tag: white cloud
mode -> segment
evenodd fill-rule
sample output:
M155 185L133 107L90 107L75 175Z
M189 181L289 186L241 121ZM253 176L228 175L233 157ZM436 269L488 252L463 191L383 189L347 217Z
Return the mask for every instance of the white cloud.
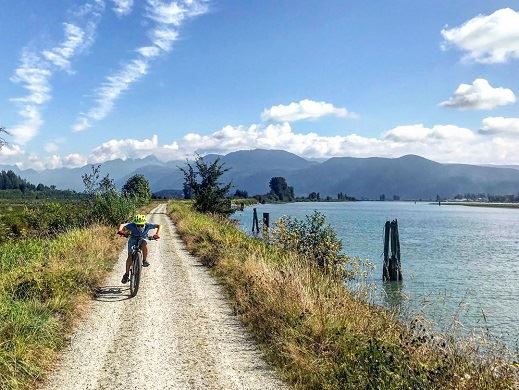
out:
M53 142L49 142L44 145L44 150L49 153L54 153L58 151L59 149L59 147L57 143Z
M290 122L307 119L316 119L325 116L330 116L345 117L349 114L346 108L336 108L333 104L324 102L319 102L307 99L305 99L298 102L293 102L288 105L278 105L264 110L261 116L264 121L286 122Z
M515 95L512 90L500 87L495 88L491 86L487 80L483 79L475 79L472 85L468 84L461 84L450 99L441 103L440 106L449 108L466 109L490 110L497 107L515 103L516 99Z
M83 166L87 164L87 158L79 154L75 153L67 155L63 159L63 165L69 167L73 168L74 167L79 167Z
M474 138L474 134L471 130L453 125L436 125L431 128L427 128L422 124L399 126L384 133L383 136L384 139L400 143L425 143L449 141L468 141Z
M481 134L489 135L510 136L519 136L519 118L492 117L488 117L483 120L483 126L480 130Z
M53 155L46 159L46 160L44 164L45 168L48 169L56 169L61 168L63 167L63 163L61 157L57 155Z
M141 158L151 155L158 147L158 137L154 135L149 139L140 140L130 139L123 139L119 140L113 139L108 141L93 149L89 157L89 162L94 163L99 163L110 160L116 159Z
M50 79L56 71L63 70L71 73L70 61L93 42L93 38L100 15L104 7L104 2L97 0L85 4L76 16L83 26L73 23L63 23L65 37L62 43L52 48L38 52L24 51L21 57L20 65L15 71L10 81L20 84L28 92L27 96L10 99L20 107L19 115L24 119L20 124L14 126L11 131L16 142L23 144L35 137L44 123L41 113L41 107L51 99L51 89Z
M367 137L356 134L321 136L314 132L297 133L288 122L271 124L253 124L249 126L225 126L221 129L209 134L188 133L180 139L161 145L157 136L141 139L112 139L94 148L87 157L79 154L72 154L62 158L56 155L42 159L30 156L24 166L39 169L64 166L69 167L83 166L87 163L100 163L115 159L142 158L152 155L164 161L179 160L193 157L195 151L202 154L215 153L224 154L234 151L260 148L265 149L282 149L304 157L330 158L336 156L367 157L396 157L408 154L414 154L442 162L457 162L479 164L519 164L519 138L513 135L519 135L519 118L485 118L481 135L465 128L450 124L427 127L422 124L398 126L384 132L379 137Z
M49 169L57 169L65 167L69 168L73 168L85 166L88 162L87 158L77 153L73 153L65 156L65 157L55 154L45 157L41 157L34 154L29 155L25 161L19 161L15 163L20 169L34 169L39 171Z
M42 56L51 63L57 67L69 71L70 69L70 60L74 55L85 43L85 32L79 27L73 24L68 23L64 23L65 40L61 45L49 50L45 50L42 52Z
M110 113L119 95L126 90L136 81L147 73L148 66L148 62L136 59L126 64L118 73L108 77L97 92L96 105L89 111L87 115L79 118L73 126L73 131L79 132L89 128L92 120L100 120Z
M106 78L102 84L95 92L94 105L85 113L80 114L72 128L73 131L83 131L92 126L92 122L102 120L111 112L120 95L148 73L151 61L163 54L170 52L174 43L178 38L178 29L187 18L199 15L207 12L206 0L163 1L159 0L147 0L147 9L146 14L148 18L155 22L154 27L148 31L150 44L136 49L137 57L121 65L119 70Z
M458 158L457 154L464 146L476 142L476 135L470 130L451 125L439 125L428 128L421 125L400 126L386 132L380 137L366 137L355 134L330 136L321 136L313 132L307 133L295 133L289 123L265 125L253 125L246 127L240 126L236 127L227 126L220 130L208 135L201 135L193 133L187 134L183 139L180 145L180 150L187 154L197 151L203 154L212 152L224 154L235 150L259 148L270 149L282 149L306 157L317 157L326 158L336 156L347 156L362 157L381 156L392 157L410 153L422 155L446 161L451 161Z
M506 8L495 11L492 15L480 15L468 21L461 26L449 29L444 29L440 32L445 40L444 47L451 45L455 46L466 52L463 61L474 61L482 63L503 63L513 58L519 58L519 13L510 8Z
M112 0L114 4L113 11L119 16L125 16L131 13L134 4L134 0Z
M25 152L24 151L20 146L21 145L12 144L14 145L5 145L0 148L0 161L3 161L11 158L16 157L22 156Z

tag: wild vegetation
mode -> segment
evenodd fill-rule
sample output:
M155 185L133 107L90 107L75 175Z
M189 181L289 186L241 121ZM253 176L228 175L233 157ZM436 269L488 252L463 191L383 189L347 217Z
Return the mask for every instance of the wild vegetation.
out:
M90 290L98 284L105 273L112 267L120 248L111 229L107 227L95 226L85 229L73 229L53 239L26 239L6 242L0 245L0 389L22 389L32 387L52 361L57 351L64 345L66 334Z
M172 202L168 209L189 249L208 264L226 287L236 311L263 347L269 359L284 378L296 388L316 389L514 389L519 385L517 371L503 355L484 353L474 345L428 331L420 322L404 323L393 312L371 305L345 287L343 274L336 272L323 272L322 262L314 260L339 253L334 238L318 217L294 227L292 222L287 223L273 245L244 234L227 218L196 212L187 202ZM305 243L313 229L312 225L319 227L315 235L317 248ZM335 264L342 265L349 260L344 258Z

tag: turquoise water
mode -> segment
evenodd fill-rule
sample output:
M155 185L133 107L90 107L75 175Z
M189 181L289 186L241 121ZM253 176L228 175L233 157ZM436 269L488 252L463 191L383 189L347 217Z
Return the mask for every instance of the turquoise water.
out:
M456 206L439 206L426 203L388 202L351 202L347 203L304 203L256 205L261 220L261 212L270 212L272 222L285 215L301 218L315 210L323 212L342 240L345 254L369 260L377 266L369 278L377 290L372 299L376 302L414 312L419 311L434 322L439 329L448 329L459 320L465 333L471 330L488 330L493 335L503 340L513 349L517 349L519 333L519 209L505 209ZM381 283L384 222L398 218L401 244L403 283L390 285ZM239 220L243 229L250 232L252 224L252 207L239 212L233 216Z

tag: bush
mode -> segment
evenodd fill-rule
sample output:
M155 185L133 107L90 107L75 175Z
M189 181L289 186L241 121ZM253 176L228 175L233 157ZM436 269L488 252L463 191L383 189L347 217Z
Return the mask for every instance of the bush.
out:
M92 210L87 203L83 201L69 202L48 202L32 201L19 204L12 204L8 206L1 207L0 222L1 233L0 237L0 241L7 239L30 237L52 237L71 228L82 227L92 223L93 219Z
M303 220L291 217L285 216L277 221L271 235L272 243L290 252L295 253L301 258L318 267L328 272L346 272L346 266L353 263L349 257L342 253L342 242L337 237L336 233L332 227L327 223L324 215L318 211L314 211L314 213L308 216ZM351 270L347 275L353 277Z
M134 214L137 207L135 201L120 194L116 190L111 190L104 193L95 195L94 202L94 215L97 220L114 226L126 221Z

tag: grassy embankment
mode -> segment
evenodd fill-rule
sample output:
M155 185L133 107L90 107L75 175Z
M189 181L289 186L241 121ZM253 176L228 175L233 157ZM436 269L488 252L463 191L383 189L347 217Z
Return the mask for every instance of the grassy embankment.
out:
M1 204L0 211L0 228L2 235L0 242L0 389L24 389L34 387L51 365L57 353L65 345L65 338L77 317L88 302L90 293L112 267L122 246L123 239L116 238L114 227L92 225L92 220L95 216L85 215L85 205L77 202L43 202L35 201L13 205ZM154 202L138 210L144 214L158 204Z
M237 312L265 351L268 359L276 368L282 377L296 388L320 389L510 389L517 385L517 371L507 362L492 356L482 358L477 350L470 350L468 345L462 345L447 337L433 336L416 323L407 325L399 321L396 314L362 301L346 289L342 280L324 273L293 255L244 234L230 222L194 212L187 202L172 202L169 207L169 212L189 250L210 266L217 277L222 281Z
M72 230L53 239L31 239L6 242L0 246L0 389L18 389L31 388L51 364L56 353L64 344L66 335L87 299L89 292L111 268L120 249L120 244L115 242L113 230L107 227L96 226L91 228Z

